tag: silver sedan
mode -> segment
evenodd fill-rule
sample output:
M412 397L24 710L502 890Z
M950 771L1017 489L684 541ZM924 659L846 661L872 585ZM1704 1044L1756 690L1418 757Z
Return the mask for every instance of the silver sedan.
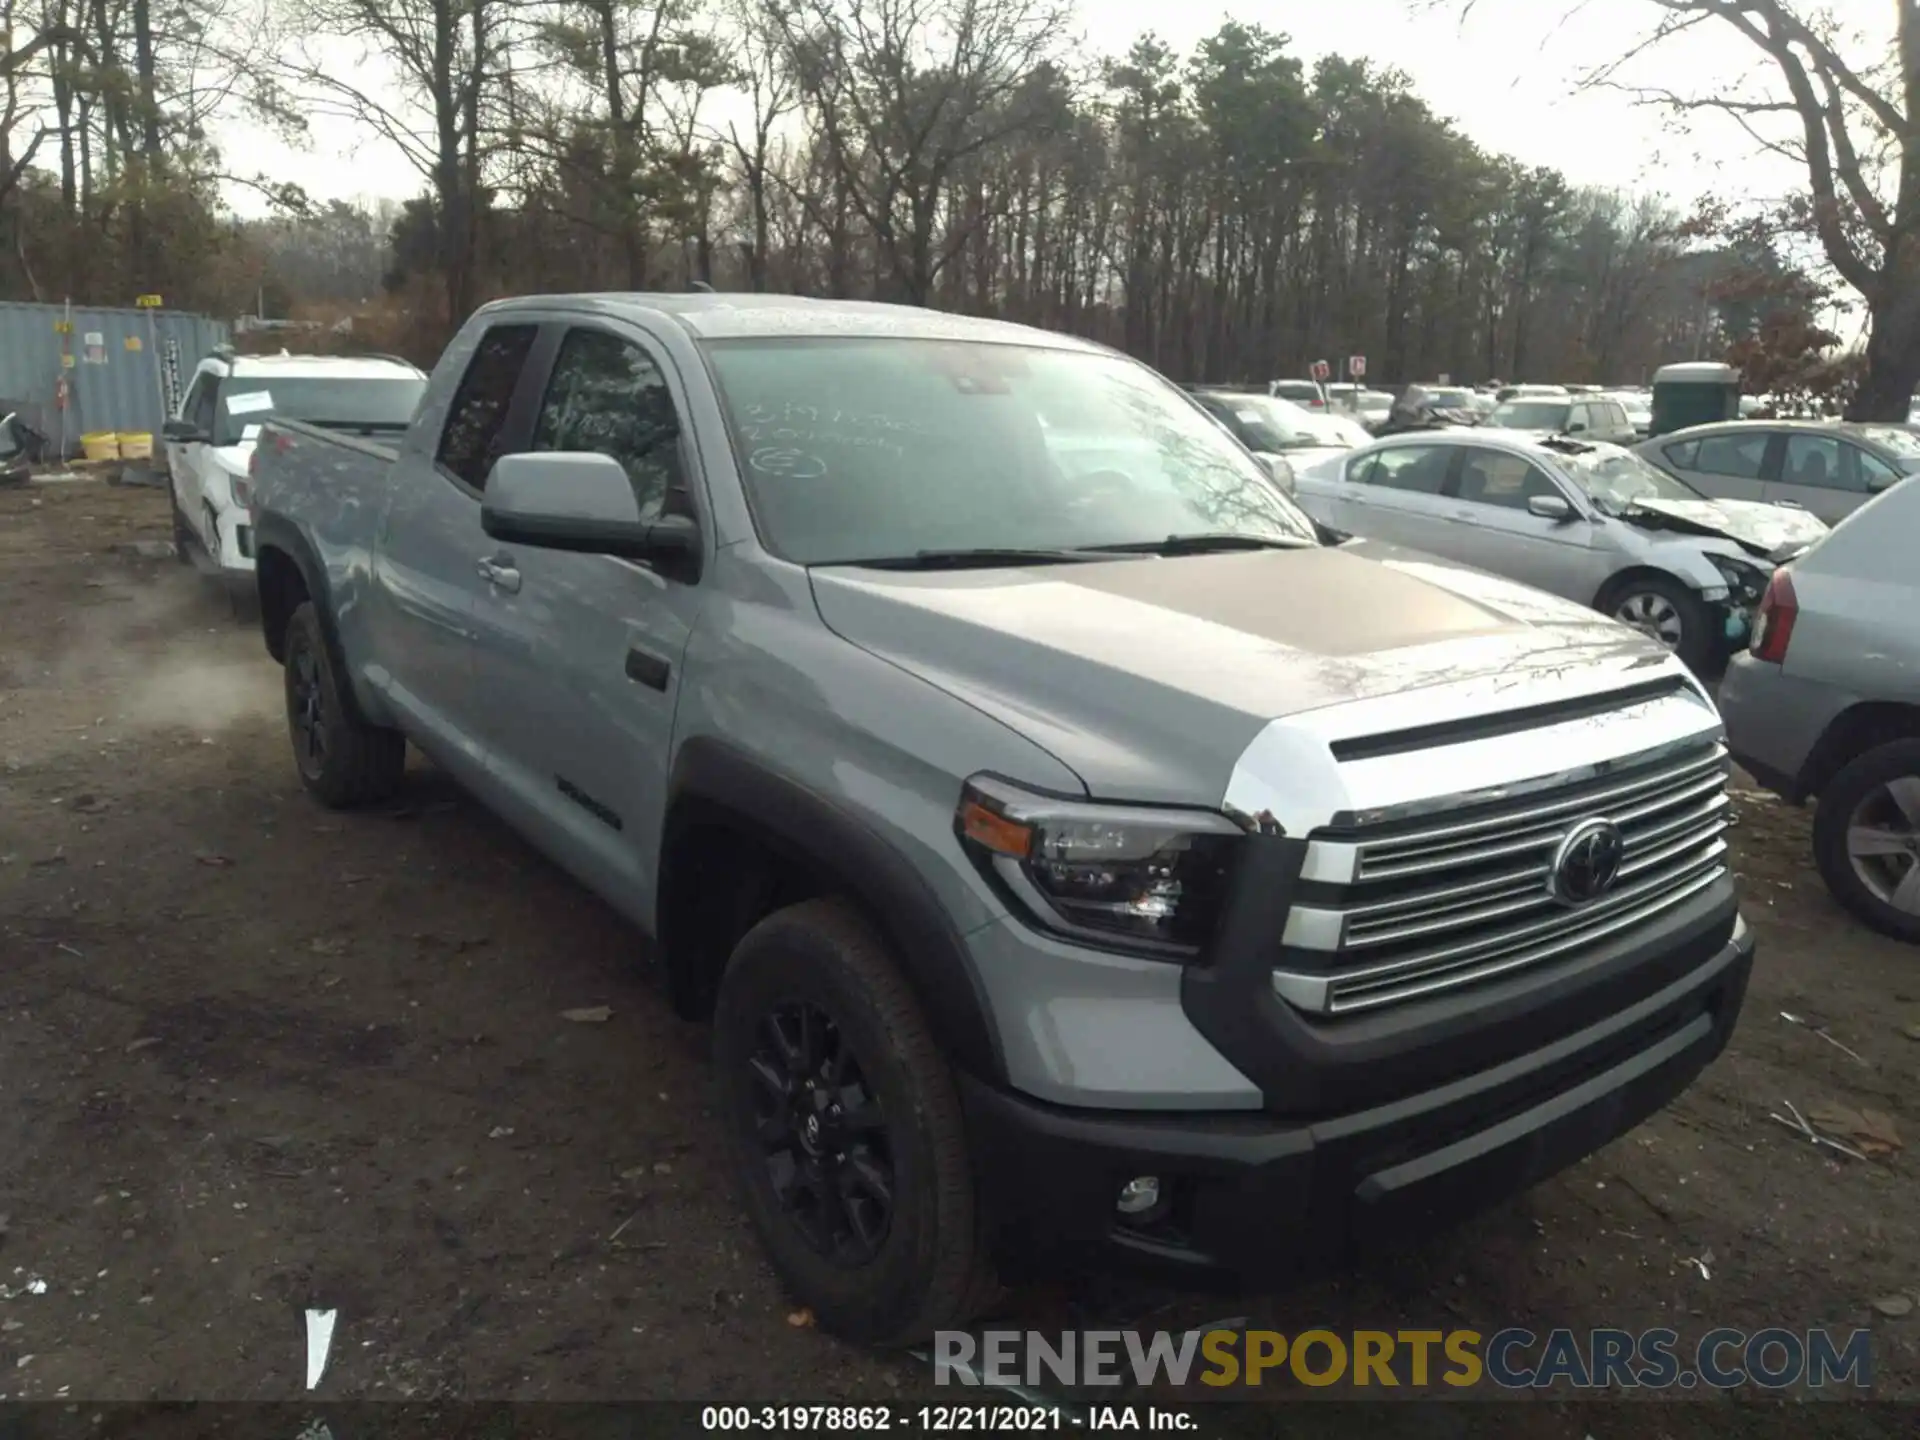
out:
M1621 447L1560 437L1541 439L1483 428L1399 434L1296 472L1294 490L1299 505L1332 529L1423 550L1590 605L1654 636L1695 667L1709 665L1746 638L1750 614L1779 560L1827 532L1824 523L1803 511L1761 504L1711 501Z

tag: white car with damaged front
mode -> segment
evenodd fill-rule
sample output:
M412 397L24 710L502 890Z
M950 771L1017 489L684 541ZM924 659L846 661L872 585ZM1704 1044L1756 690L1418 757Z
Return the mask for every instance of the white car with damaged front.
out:
M1824 523L1801 509L1757 503L1711 500L1622 447L1561 437L1539 438L1482 428L1402 433L1295 473L1294 498L1312 517L1333 529L1438 555L1584 603L1650 634L1695 668L1710 665L1746 640L1753 610L1778 564L1827 532Z

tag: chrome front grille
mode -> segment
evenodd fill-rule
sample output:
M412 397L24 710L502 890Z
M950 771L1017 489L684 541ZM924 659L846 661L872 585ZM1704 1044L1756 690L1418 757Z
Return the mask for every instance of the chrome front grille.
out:
M1576 952L1644 924L1713 884L1725 874L1727 757L1723 745L1708 740L1637 763L1629 759L1601 778L1388 833L1335 835L1314 841L1340 853L1353 878L1332 905L1300 904L1290 914L1285 940L1292 958L1273 975L1276 992L1303 1010L1337 1016L1488 979ZM1625 843L1617 875L1605 894L1577 908L1564 903L1552 892L1553 855L1571 829L1594 818L1613 822Z

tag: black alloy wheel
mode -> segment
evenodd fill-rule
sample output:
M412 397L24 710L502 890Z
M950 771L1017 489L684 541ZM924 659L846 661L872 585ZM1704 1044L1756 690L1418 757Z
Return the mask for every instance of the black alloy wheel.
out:
M313 649L301 648L289 657L289 718L293 731L296 760L303 776L316 780L325 770L328 748L326 697L320 676L317 657Z
M886 1121L844 1034L826 1010L808 1000L781 1004L763 1017L757 1029L758 1045L746 1062L756 1099L755 1129L776 1201L817 1253L841 1267L859 1267L877 1257L893 1224L895 1173Z

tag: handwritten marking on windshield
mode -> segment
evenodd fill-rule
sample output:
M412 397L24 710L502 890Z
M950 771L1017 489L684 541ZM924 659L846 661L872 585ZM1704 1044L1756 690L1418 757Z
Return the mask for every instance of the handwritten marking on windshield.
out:
M823 477L829 472L824 460L817 455L789 447L765 447L754 451L749 458L749 466L757 472L784 478L805 480Z

